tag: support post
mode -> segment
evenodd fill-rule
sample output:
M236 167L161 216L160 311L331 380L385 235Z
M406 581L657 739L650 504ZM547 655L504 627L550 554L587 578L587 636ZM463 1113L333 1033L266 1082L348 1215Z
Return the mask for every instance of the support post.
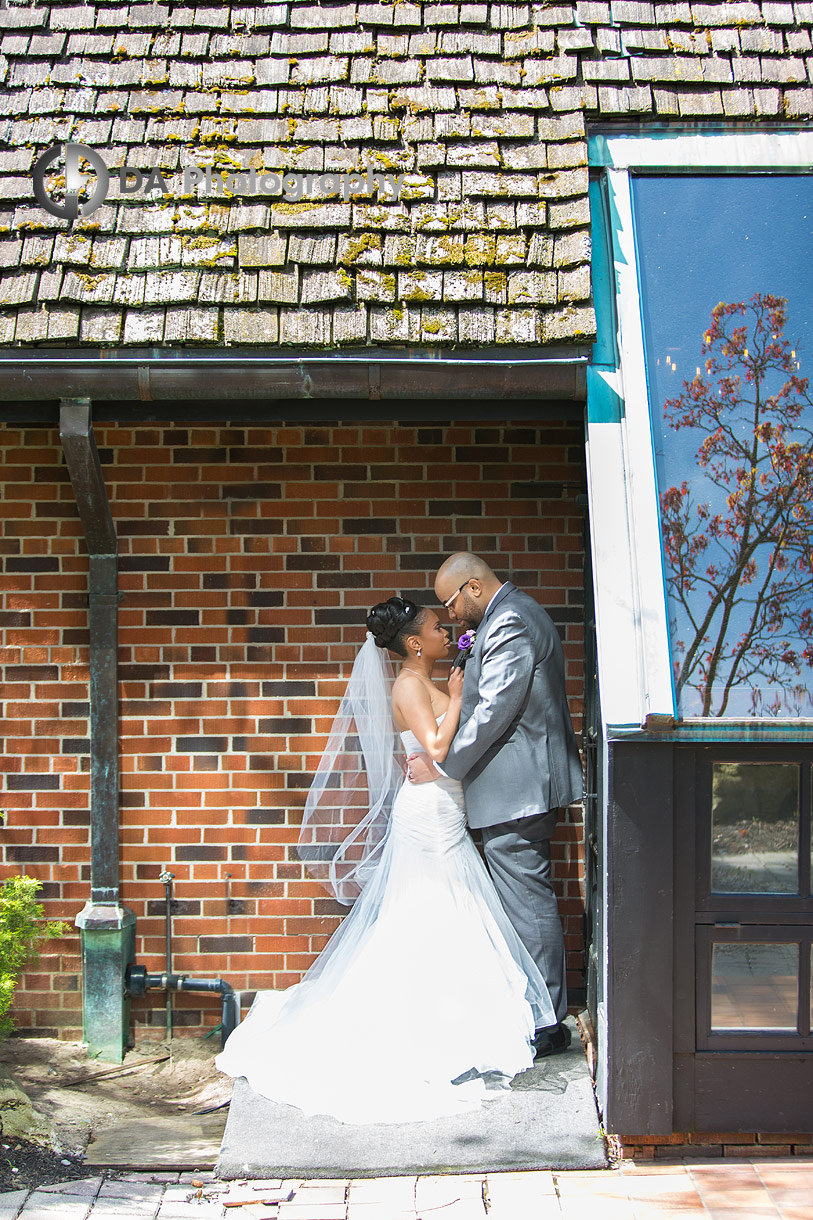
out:
M118 627L117 541L92 427L89 399L62 399L60 406L60 436L89 552L90 718L91 780L91 898L75 920L81 933L83 974L83 1035L91 1055L121 1063L129 1036L129 1000L125 995L124 974L135 955L135 915L119 903L119 829L118 692L117 669Z

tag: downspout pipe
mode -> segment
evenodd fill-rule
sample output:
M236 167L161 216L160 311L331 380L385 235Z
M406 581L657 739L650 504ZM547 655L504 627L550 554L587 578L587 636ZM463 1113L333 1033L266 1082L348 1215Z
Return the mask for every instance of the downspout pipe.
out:
M91 854L91 904L118 904L119 896L118 845L119 818L118 799L119 780L117 658L118 612L118 571L117 540L92 427L90 399L63 399L60 404L60 435L89 554L88 611L90 648Z
M135 915L119 903L119 872L118 643L118 573L117 540L91 422L91 403L86 397L60 400L60 437L89 554L88 606L90 669L90 787L91 897L75 921L82 935L84 1039L93 1055L121 1062L129 1036L129 1004L124 991L124 973L135 952Z

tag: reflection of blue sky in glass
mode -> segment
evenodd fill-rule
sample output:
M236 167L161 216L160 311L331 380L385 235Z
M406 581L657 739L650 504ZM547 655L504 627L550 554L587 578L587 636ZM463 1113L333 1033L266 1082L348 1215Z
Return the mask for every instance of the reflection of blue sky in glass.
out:
M786 336L796 350L802 376L813 376L813 297L810 286L813 267L813 175L755 175L661 176L641 175L632 178L632 187L647 367L659 488L663 489L695 476L696 499L710 496L698 483L706 478L694 460L703 435L692 428L677 432L663 425L663 403L678 396L698 370L705 373L702 337L710 323L711 311L718 302L748 301L756 292L787 298ZM728 708L728 715L748 715L750 709L741 702ZM684 706L684 715L697 710Z

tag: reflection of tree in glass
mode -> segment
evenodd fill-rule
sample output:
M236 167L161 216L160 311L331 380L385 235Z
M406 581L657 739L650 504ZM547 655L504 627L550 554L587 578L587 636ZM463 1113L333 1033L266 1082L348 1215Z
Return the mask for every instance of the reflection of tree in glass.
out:
M786 300L758 293L748 303L717 304L703 338L706 378L699 372L678 397L664 403L665 419L673 429L692 428L706 434L695 456L702 480L670 487L660 497L668 585L674 613L675 677L679 701L687 688L698 692L697 714L724 716L736 688L749 692L751 714L800 714L811 699L808 671L813 667L813 534L813 432L810 427L812 402L807 379L797 375L798 361L785 335ZM765 687L774 689L774 699L764 700Z

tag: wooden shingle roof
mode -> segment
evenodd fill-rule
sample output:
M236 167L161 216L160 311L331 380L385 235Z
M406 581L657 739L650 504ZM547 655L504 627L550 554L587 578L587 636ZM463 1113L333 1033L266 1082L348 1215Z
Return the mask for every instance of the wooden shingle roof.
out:
M562 4L274 3L243 8L217 0L192 4L9 2L0 12L0 306L0 342L22 344L276 345L319 348L349 345L524 345L585 343L596 333L591 298L586 122L594 121L803 121L813 114L812 3L649 3L632 0ZM66 140L95 149L112 173L104 204L74 222L49 214L34 199L31 169L49 146ZM318 176L365 171L403 177L397 200L382 192L320 195ZM161 173L171 193L125 194L118 189L118 169L124 166ZM262 173L311 177L312 196L297 199L258 190ZM212 169L212 194L182 189L184 168ZM222 176L254 168L258 177L225 191Z

